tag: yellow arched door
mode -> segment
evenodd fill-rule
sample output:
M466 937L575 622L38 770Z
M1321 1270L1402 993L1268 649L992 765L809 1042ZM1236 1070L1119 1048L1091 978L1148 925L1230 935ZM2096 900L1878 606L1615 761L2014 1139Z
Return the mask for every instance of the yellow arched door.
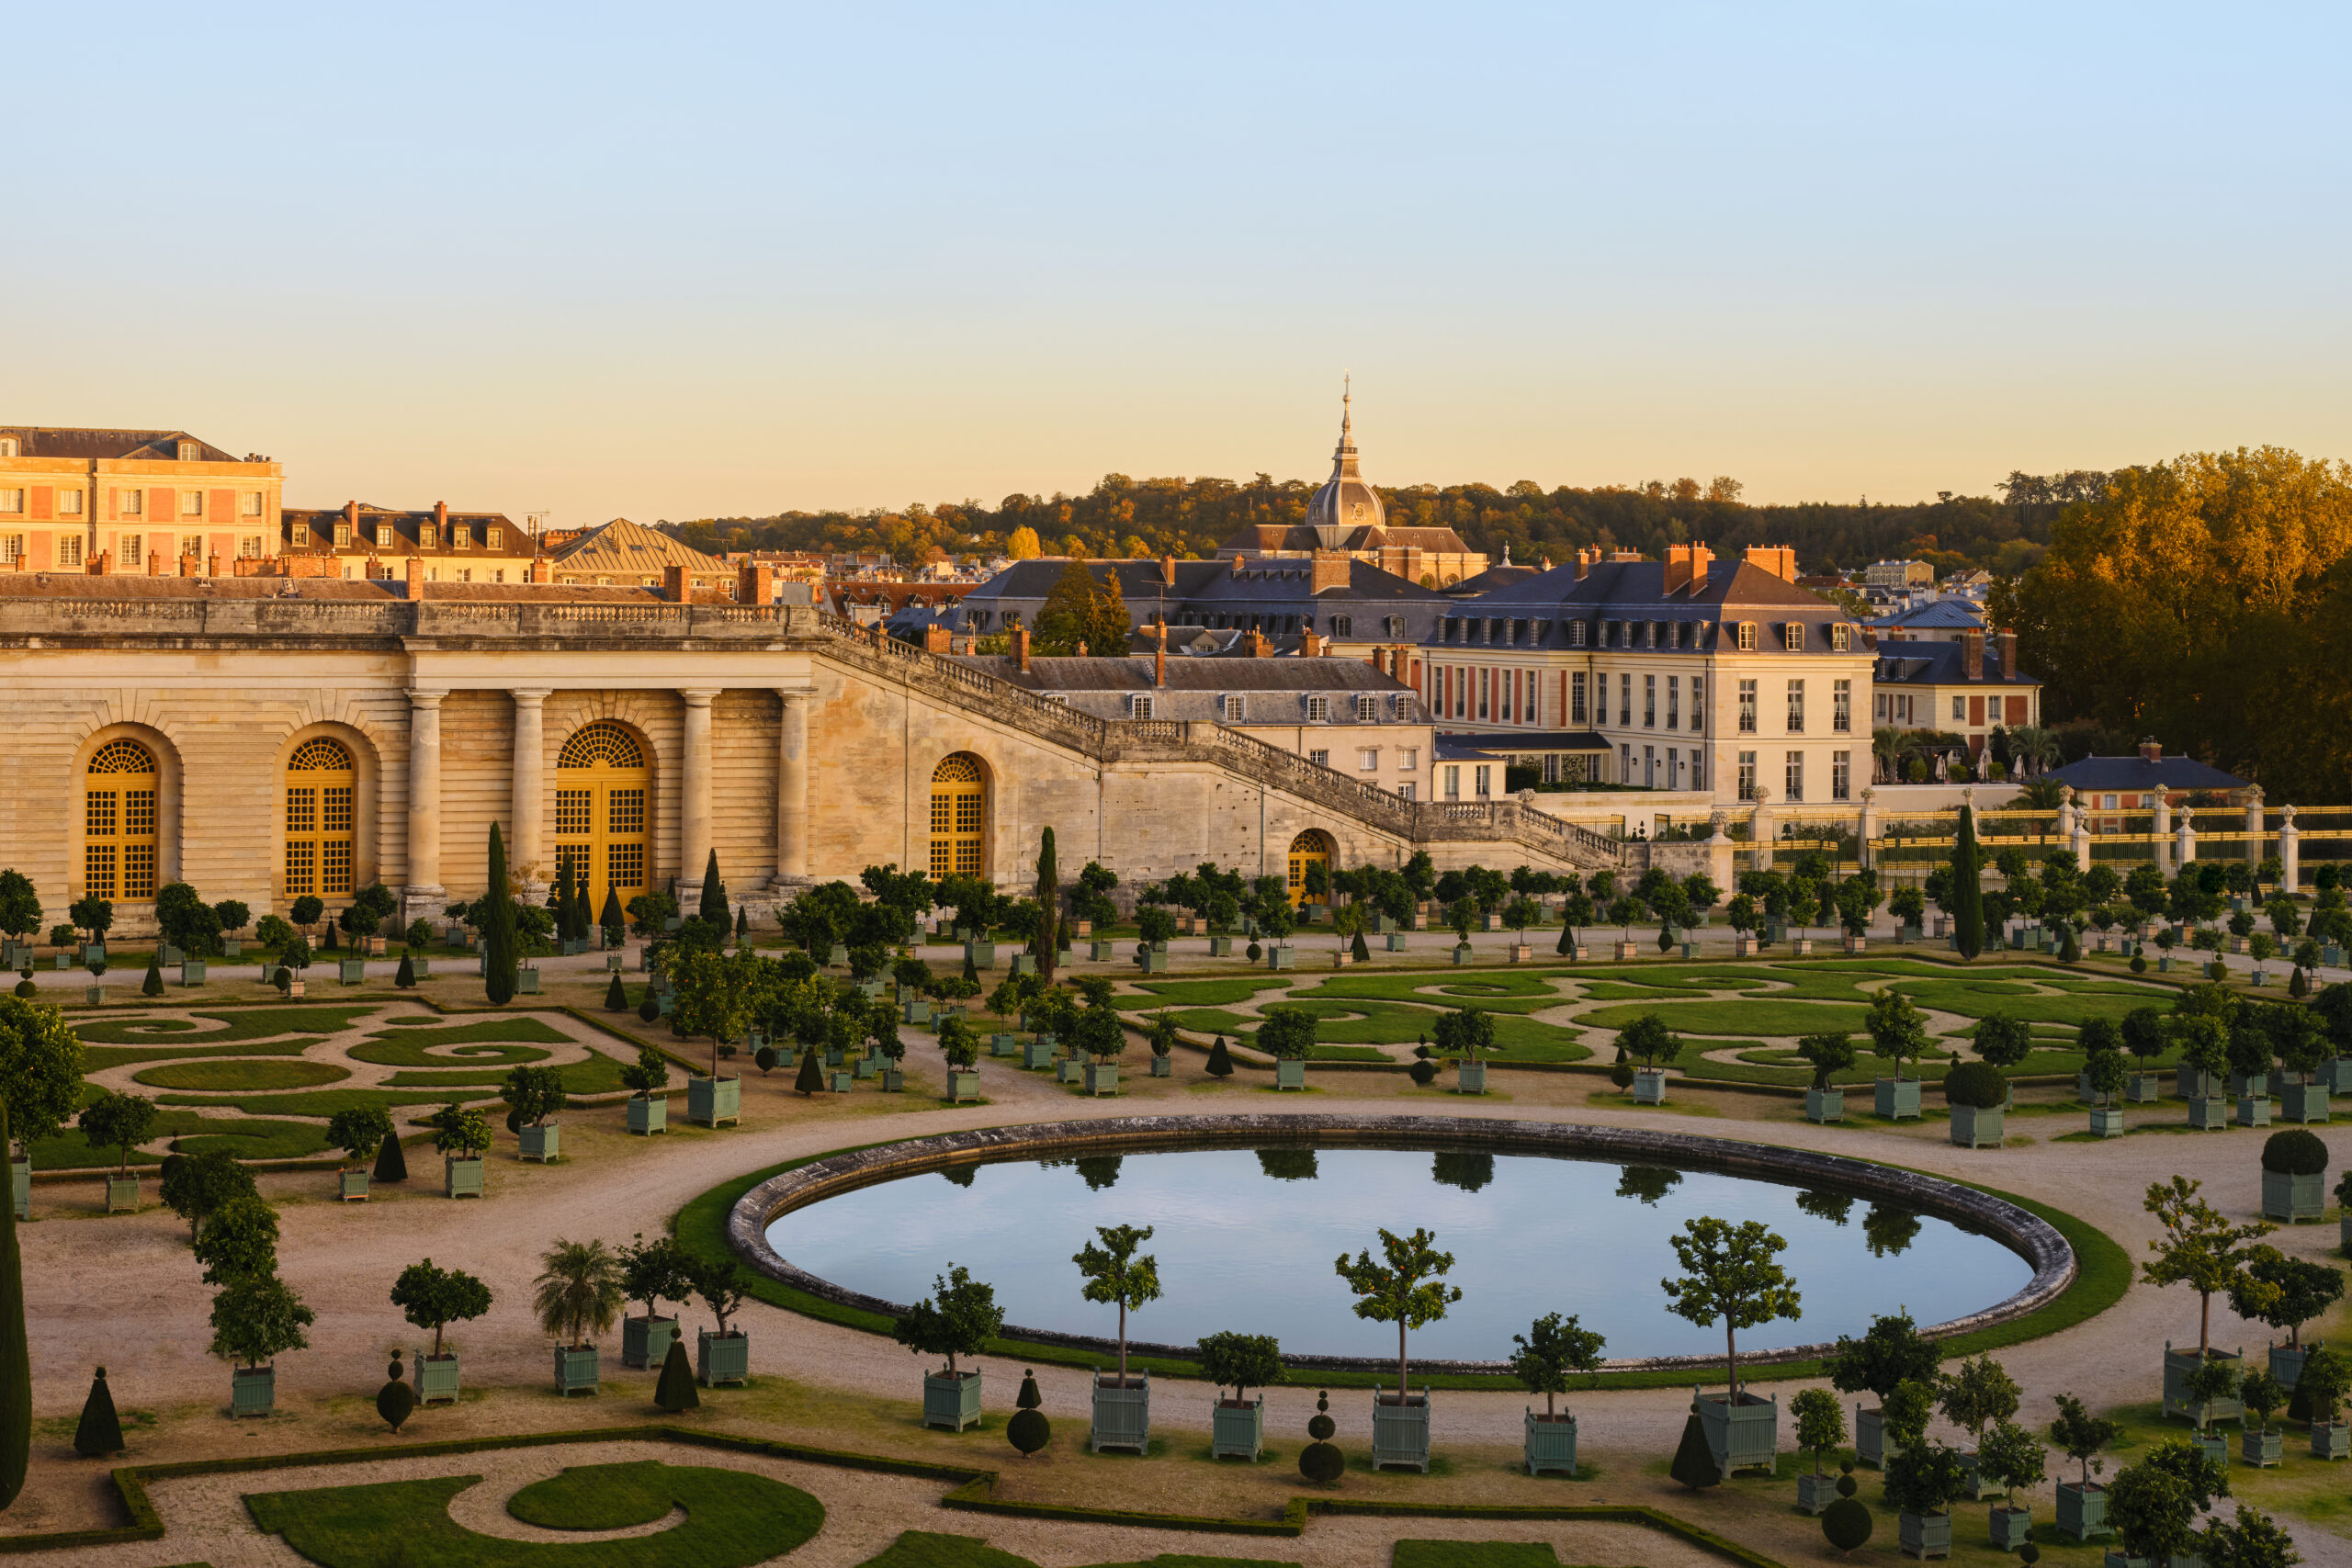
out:
M616 893L624 907L647 886L650 770L640 743L627 728L610 720L597 720L581 728L566 742L558 758L554 841L559 873L575 878L583 868L588 877L592 919L601 910L608 889Z
M158 842L157 827L158 768L153 753L137 741L118 739L102 745L89 761L85 780L84 830L84 895L111 901L151 901L156 893Z
M327 897L354 892L356 766L350 750L335 739L319 736L300 744L288 761L285 776L283 897L288 900L312 895Z
M1308 830L1298 834L1290 845L1287 857L1287 886L1289 900L1295 908L1305 898L1307 869L1310 865L1322 865L1328 878L1331 855L1329 840L1319 831Z
M986 817L986 787L984 773L978 760L963 752L945 757L935 769L931 786L930 876L938 880L953 874L979 875L984 863L983 838Z

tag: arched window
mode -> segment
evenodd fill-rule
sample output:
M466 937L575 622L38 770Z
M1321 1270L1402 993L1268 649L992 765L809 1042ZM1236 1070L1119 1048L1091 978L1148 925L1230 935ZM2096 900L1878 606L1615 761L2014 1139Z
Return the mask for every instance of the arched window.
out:
M114 739L101 746L90 759L85 778L84 895L107 900L144 901L154 898L157 884L158 767L153 754L144 746L131 739Z
M1307 869L1311 865L1321 865L1328 876L1332 854L1330 840L1321 832L1310 829L1298 834L1290 844L1287 858L1287 892L1294 908L1303 901L1306 890Z
M614 721L597 719L571 734L559 755L554 839L558 870L573 878L585 869L593 913L601 908L608 888L625 905L647 886L650 770L642 746L629 728Z
M986 817L986 783L979 760L963 752L945 757L934 770L931 788L930 874L935 879L954 874L979 875L983 867L983 834Z
M283 897L349 895L354 886L356 767L351 752L338 740L318 736L299 746L287 764Z

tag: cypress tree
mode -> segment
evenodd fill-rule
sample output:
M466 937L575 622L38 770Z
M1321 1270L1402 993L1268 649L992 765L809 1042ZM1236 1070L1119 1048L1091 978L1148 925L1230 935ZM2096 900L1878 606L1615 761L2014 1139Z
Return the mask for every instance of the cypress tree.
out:
M370 1179L376 1182L403 1182L409 1178L404 1154L396 1128L394 1134L385 1139L379 1151Z
M488 1001L501 1007L512 999L517 989L517 935L515 915L508 886L506 854L500 825L494 820L491 826L488 847L487 884L481 943L486 964L485 984Z
M1707 1441L1699 1416L1694 1410L1688 1417L1679 1445L1669 1468L1670 1477L1693 1490L1717 1485L1723 1479Z
M568 873L560 870L556 879L552 897L552 911L556 935L560 940L568 941L572 937L573 914L571 880Z
M617 932L625 931L627 918L615 889L608 887L606 898L600 913L599 924L609 932Z
M735 941L739 946L744 943L748 936L748 919L747 907L739 904L737 909L734 929Z
M592 926L590 912L591 897L586 872L586 859L582 856L577 869L571 903L572 912L572 928L569 934L576 941L587 941Z
M23 1489L27 1478L31 1436L31 1377L26 1325L21 1259L13 1202L0 1202L0 1509L12 1504ZM9 1145L10 1135L6 1101L0 1100L0 1149Z
M612 975L604 1004L605 1010L623 1013L628 1007L625 988L620 973L615 970Z
M655 1403L663 1412L673 1413L700 1406L694 1373L681 1339L673 1337L662 1369L655 1392Z
M141 984L141 995L152 998L163 996L165 988L157 957L152 957Z
M1956 949L1964 958L1973 960L1982 953L1984 938L1980 853L1972 806L1963 805L1960 813L1957 839L1951 863L1954 937Z
M416 984L411 954L404 950L397 971L394 983L397 988L413 988Z
M721 876L715 847L710 850L703 876L697 914L706 923L723 932L729 925L729 897Z
M1035 898L1040 910L1040 921L1032 949L1036 960L1039 976L1046 985L1052 986L1060 947L1058 876L1055 829L1050 825L1042 829L1040 855L1036 866Z
M107 1382L105 1367L98 1366L73 1440L76 1453L86 1458L101 1458L122 1452L126 1449L117 1411Z

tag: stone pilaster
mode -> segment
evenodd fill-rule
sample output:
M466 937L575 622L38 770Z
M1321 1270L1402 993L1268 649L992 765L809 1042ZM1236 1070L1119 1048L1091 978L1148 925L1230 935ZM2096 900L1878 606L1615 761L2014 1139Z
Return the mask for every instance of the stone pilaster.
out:
M808 759L808 694L798 691L783 691L778 694L782 706L777 768L775 885L781 889L807 881Z
M679 818L680 864L678 868L679 897L682 912L692 913L699 896L712 845L712 705L718 692L715 689L689 689L679 691L684 705Z
M447 900L441 875L442 754L440 711L444 692L412 690L406 694L410 704L409 791L407 829L407 879L404 890L402 915L404 922L438 914Z
M535 903L545 901L555 868L545 835L544 705L548 690L513 690L514 715L512 740L510 830L510 863L531 868L524 882L524 897Z

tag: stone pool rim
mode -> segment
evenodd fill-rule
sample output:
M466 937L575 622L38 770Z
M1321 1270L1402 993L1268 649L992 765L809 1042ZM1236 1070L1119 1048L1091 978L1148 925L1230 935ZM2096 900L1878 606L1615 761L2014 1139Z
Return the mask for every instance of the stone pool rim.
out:
M1941 1339L2006 1325L2051 1305L2077 1280L2080 1262L2055 1225L2007 1199L1919 1171L1816 1151L1688 1134L1581 1123L1475 1117L1250 1113L1196 1116L1136 1116L1002 1126L908 1140L825 1156L758 1183L735 1201L728 1216L728 1237L734 1250L767 1277L825 1302L893 1318L909 1307L848 1289L788 1262L765 1239L769 1225L794 1211L864 1187L962 1166L1022 1159L1216 1147L1449 1148L1710 1170L1893 1202L1988 1235L2028 1261L2034 1274L2017 1292L1978 1312L1921 1327L1924 1337ZM1001 1338L1115 1356L1116 1339L1007 1324ZM1704 1371L1723 1364L1720 1354L1604 1359L1603 1372ZM1374 1372L1395 1368L1394 1358L1284 1353L1283 1364L1305 1371ZM1817 1359L1835 1352L1833 1342L1740 1349L1740 1362L1758 1365ZM1415 1367L1456 1376L1509 1374L1509 1361L1414 1358ZM1190 1360L1198 1355L1197 1345L1168 1345L1129 1338L1129 1355Z

